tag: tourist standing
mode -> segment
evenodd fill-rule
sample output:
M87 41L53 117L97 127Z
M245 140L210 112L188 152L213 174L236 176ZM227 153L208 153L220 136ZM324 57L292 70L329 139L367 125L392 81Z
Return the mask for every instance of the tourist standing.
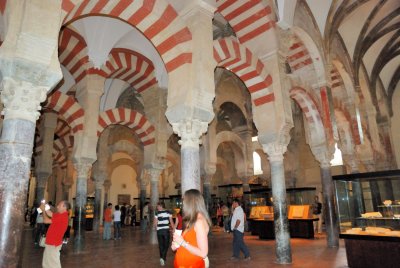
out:
M318 218L318 221L315 221L313 222L314 226L314 232L318 232L318 234L321 234L322 232L322 205L319 201L319 199L318 195L315 195L314 199L313 210L313 214L315 218Z
M63 200L59 202L57 206L57 212L54 213L50 210L45 211L45 205L43 202L40 207L43 212L42 214L44 223L50 224L46 235L45 248L43 256L42 265L43 268L56 268L61 267L60 258L60 251L62 246L64 233L66 232L68 224L68 210L70 206L68 201Z
M133 205L131 208L131 224L129 225L133 226L136 226L136 205Z
M149 202L146 202L143 208L143 217L142 224L143 222L142 230L143 232L147 231L147 229L149 222Z
M114 239L121 239L121 213L119 205L116 205L115 208L115 210L113 214L114 226Z
M157 210L155 214L154 223L154 227L157 231L157 236L159 248L160 256L160 265L163 266L165 265L166 257L167 253L170 243L170 226L173 230L173 226L172 215L169 211L165 210L163 202L158 202L157 205Z
M231 259L234 260L238 260L239 258L240 252L241 250L244 254L245 260L250 260L250 256L249 251L245 243L243 238L244 236L244 227L245 215L243 210L238 199L234 199L232 204L233 216L232 214L231 225L231 229L233 233L233 255Z
M181 214L182 209L179 209L179 212L177 212L175 222L175 230L183 230L183 226L182 213Z
M108 203L107 207L104 212L104 221L103 238L105 240L110 240L111 238L111 233L112 215L112 203Z
M172 250L177 250L174 262L174 267L179 268L197 268L208 267L208 233L211 225L211 221L206 208L202 194L197 189L192 189L185 192L183 199L183 208L185 227L182 236L176 233L173 236Z

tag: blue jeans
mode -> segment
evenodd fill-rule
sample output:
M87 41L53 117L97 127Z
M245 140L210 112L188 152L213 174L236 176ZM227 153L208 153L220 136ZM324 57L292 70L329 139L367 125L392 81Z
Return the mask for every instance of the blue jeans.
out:
M120 234L121 228L121 223L119 220L118 222L114 222L114 238L116 239L121 238L121 232Z
M103 239L111 239L111 222L104 222L103 237Z
M248 248L245 244L244 241L243 236L244 238L244 233L241 232L237 230L234 230L233 233L233 257L239 258L240 254L240 251L242 251L244 255L245 259L246 258L250 256Z

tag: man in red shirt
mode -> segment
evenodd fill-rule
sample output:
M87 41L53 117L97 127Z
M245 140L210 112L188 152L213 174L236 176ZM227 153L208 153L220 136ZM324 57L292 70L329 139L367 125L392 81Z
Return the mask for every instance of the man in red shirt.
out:
M111 238L111 232L112 214L112 204L110 203L109 202L106 211L105 209L104 216L104 221L103 238L105 240L110 240Z
M70 206L69 202L64 200L59 202L57 206L57 211L58 212L54 213L50 210L45 211L45 204L42 203L41 206L42 211L44 211L43 216L44 223L51 224L47 232L46 237L45 248L42 263L42 268L56 268L61 267L60 258L60 251L64 234L68 226L68 210Z

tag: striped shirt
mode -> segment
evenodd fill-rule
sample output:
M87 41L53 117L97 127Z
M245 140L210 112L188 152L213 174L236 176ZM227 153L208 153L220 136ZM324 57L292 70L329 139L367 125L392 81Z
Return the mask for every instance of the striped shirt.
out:
M169 220L172 216L170 212L166 210L164 210L156 212L155 218L157 219L157 231L160 230L165 229L169 229L170 220L169 222Z

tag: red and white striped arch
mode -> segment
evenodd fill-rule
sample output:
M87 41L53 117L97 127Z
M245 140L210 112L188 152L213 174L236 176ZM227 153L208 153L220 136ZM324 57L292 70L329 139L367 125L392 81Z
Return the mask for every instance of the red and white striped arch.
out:
M73 3L70 1L63 6L64 11L68 13L64 20L64 25L85 16L96 15L103 15L120 19L125 21L139 30L151 41L161 56L166 66L167 72L171 72L176 69L192 61L191 42L192 36L190 31L179 17L177 13L171 5L165 0L85 0L72 7Z
M341 111L345 117L347 121L348 121L351 128L351 131L354 143L357 145L361 145L361 138L358 129L358 123L356 117L356 116L353 111L353 115L350 113L348 108L346 104L341 100L337 98L333 99L335 109Z
M69 96L65 95L58 91L57 91L50 95L45 105L46 108L52 109L56 111L63 116L67 123L71 126L72 131L73 135L79 131L83 130L84 112L82 108L75 99Z
M155 127L149 122L145 116L136 111L130 109L122 108L118 108L114 109L111 109L104 112L99 115L97 135L100 136L102 132L107 126L115 124L123 125L133 129L138 136L141 140L144 146L146 146L155 143Z
M239 39L240 43L244 43L264 34L275 26L275 21L270 16L272 12L270 6L263 4L261 0L217 0L217 11L227 20L234 30Z
M218 66L226 68L237 75L246 85L251 95L254 105L257 106L265 105L274 101L274 94L271 87L272 85L272 76L267 73L263 63L251 53L252 52L232 38L225 38L214 41L214 58L216 61Z
M290 67L293 72L304 68L308 66L313 67L312 62L313 64L312 59L309 52L303 42L296 36L294 36L295 40L293 44L289 49L289 53L287 57L287 60Z
M333 67L330 73L331 77L331 86L332 90L339 89L341 89L344 84L344 83L339 73L335 67Z
M113 49L110 53L108 61L104 64L102 69L97 73L107 78L112 78L119 79L125 81L131 85L140 93L158 83L157 82L154 71L155 69L153 63L149 59L138 53L131 50L120 48L116 48L118 49Z
M78 33L67 27L66 26L61 33L59 41L59 58L60 62L70 73L74 78L76 83L78 83L85 77L87 70L90 66L88 54L87 45L83 37Z
M298 104L303 112L307 122L312 130L310 128L310 134L314 142L325 142L326 138L324 130L323 122L316 102L307 91L300 87L296 87L290 90L290 97L294 99Z
M65 136L70 134L71 130L71 129L67 122L63 120L59 117L57 123L56 129L55 130L55 134L59 137L61 138Z

